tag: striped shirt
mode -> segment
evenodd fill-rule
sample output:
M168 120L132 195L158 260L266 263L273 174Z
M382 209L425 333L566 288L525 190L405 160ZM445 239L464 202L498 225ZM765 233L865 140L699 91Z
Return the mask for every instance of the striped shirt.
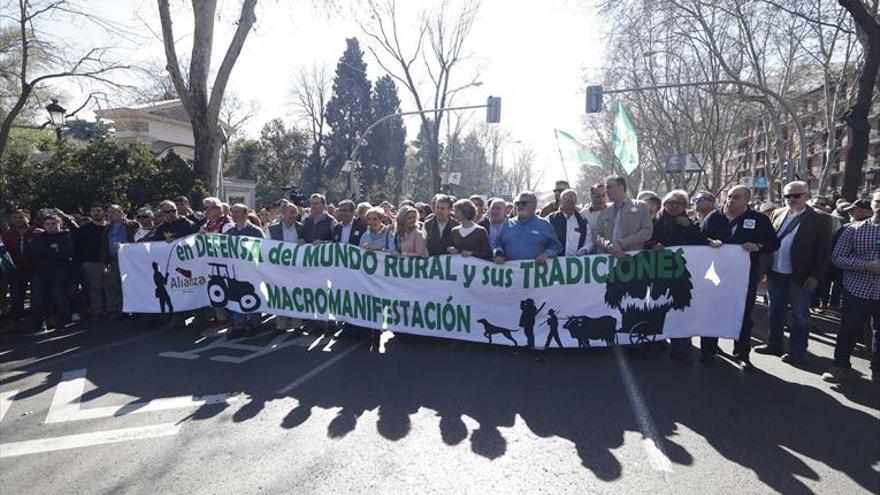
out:
M832 254L832 263L843 271L843 285L845 289L858 298L870 300L880 300L880 275L872 273L865 268L865 264L870 261L880 260L880 222L875 217L859 222L855 222L847 226L841 234Z

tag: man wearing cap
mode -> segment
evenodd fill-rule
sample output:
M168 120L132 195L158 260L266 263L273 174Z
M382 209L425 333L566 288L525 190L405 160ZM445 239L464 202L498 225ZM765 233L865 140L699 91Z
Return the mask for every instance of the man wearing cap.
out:
M770 270L767 275L769 302L769 334L768 343L755 349L757 353L781 356L783 361L792 364L803 362L806 357L811 322L810 307L812 295L825 271L831 248L831 220L829 216L808 206L810 195L809 185L801 181L794 181L786 185L782 191L787 205L774 211L771 221L780 241L780 248L774 254ZM790 303L794 320L790 327L789 352L785 353L783 345L783 327L787 318L787 307Z
M850 359L855 344L861 334L862 328L867 319L871 318L873 331L871 361L872 381L877 382L880 377L880 191L874 191L870 205L873 216L865 218L866 213L867 200L857 200L848 209L848 213L855 220L843 229L832 255L832 263L843 271L843 316L835 347L833 366L821 376L826 382L837 383L845 380L849 377L851 368Z
M555 182L554 193L554 201L544 206L540 211L539 216L545 218L558 209L562 192L570 188L568 181L564 180L559 180Z

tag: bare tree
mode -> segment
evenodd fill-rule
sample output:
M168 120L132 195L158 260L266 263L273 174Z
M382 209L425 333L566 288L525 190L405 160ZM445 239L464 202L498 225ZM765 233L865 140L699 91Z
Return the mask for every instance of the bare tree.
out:
M854 93L849 91L855 81L854 60L858 46L852 19L844 8L834 3L827 1L814 2L802 0L785 6L776 6L780 9L787 9L808 20L809 34L802 47L805 53L821 70L823 99L822 112L810 124L812 142L824 140L824 156L818 179L818 194L825 194L828 187L830 172L838 162L841 142L843 132L841 120L842 109Z
M193 39L188 78L184 79L178 57L169 0L157 0L168 72L176 90L191 120L195 145L194 171L206 184L209 190L214 193L219 190L219 167L220 149L225 139L220 123L220 113L223 99L232 69L256 20L255 11L257 0L244 0L234 34L209 91L208 79L214 42L214 25L216 17L217 0L201 0L192 2L194 21Z
M862 48L863 56L858 83L858 87L855 101L844 117L852 132L852 143L848 150L841 193L843 197L851 201L856 199L862 170L868 153L870 124L868 118L878 82L877 74L880 67L880 23L877 18L878 12L878 0L838 0L839 4L849 12L856 26L857 37Z
M131 68L111 59L111 49L107 47L95 47L80 49L65 45L63 40L53 36L43 27L50 22L85 20L104 29L103 20L79 10L77 6L65 0L48 0L42 1L18 0L14 2L7 2L11 8L2 15L2 49L0 57L0 70L4 84L4 109L0 113L0 157L3 156L13 124L27 106L34 104L33 97L49 83L62 79L77 79L115 86L121 86L110 78L113 72Z
M395 0L368 0L371 21L359 25L371 41L367 48L383 69L398 81L409 91L420 114L423 126L427 131L427 156L433 189L437 193L441 186L440 167L440 137L445 108L449 108L451 98L455 93L477 84L478 72L457 87L456 82L460 66L469 57L464 48L473 27L479 7L479 0L466 0L459 9L453 12L449 0L443 0L436 12L422 12L417 28L415 46L405 47L401 42L401 27ZM422 85L420 77L423 73L427 75L428 82Z
M482 122L476 126L477 136L483 149L486 151L489 164L488 176L491 182L491 189L500 188L504 189L503 176L503 166L501 158L506 144L510 137L510 133L500 125Z
M308 180L304 187L314 187L320 182L327 161L326 144L326 107L332 93L333 77L327 66L314 64L310 67L300 67L294 77L291 95L293 104L299 117L309 131L311 139L308 170L306 176Z

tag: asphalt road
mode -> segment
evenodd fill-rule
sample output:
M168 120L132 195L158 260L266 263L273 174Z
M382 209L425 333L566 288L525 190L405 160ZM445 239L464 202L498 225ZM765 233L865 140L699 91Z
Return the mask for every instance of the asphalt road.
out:
M0 338L0 490L2 494L103 493L609 493L644 494L731 493L841 494L880 493L880 386L870 383L863 349L853 365L866 376L841 386L826 385L818 376L830 363L834 335L815 334L810 341L811 361L798 369L769 356L754 355L757 372L745 373L722 358L712 366L677 364L660 351L645 359L606 349L549 352L545 364L506 348L403 336L388 340L385 354L368 353L360 341L271 334L232 341L192 331L163 332L129 322L86 324L57 332ZM756 307L757 335L763 335L765 307ZM819 321L824 330L834 332L835 321Z

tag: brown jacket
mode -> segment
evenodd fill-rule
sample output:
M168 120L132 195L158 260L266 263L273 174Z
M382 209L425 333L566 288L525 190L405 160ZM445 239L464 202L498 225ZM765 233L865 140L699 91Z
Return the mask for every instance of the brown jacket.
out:
M651 238L653 230L652 218L645 202L628 198L621 205L621 218L619 224L621 231L620 247L625 251L642 250L645 243ZM596 245L601 253L608 253L612 240L612 235L616 212L613 204L609 204L607 208L601 212L598 218L598 224L595 231Z
M790 254L794 280L799 284L803 284L809 276L820 280L825 273L831 253L831 217L808 206L803 213L803 217L798 226L794 236ZM771 217L772 226L778 232L789 212L789 207L783 207L774 211Z
M474 231L466 237L462 237L460 233L461 226L459 225L452 229L452 237L453 245L459 252L464 251L468 251L472 252L473 256L481 259L488 260L492 259L492 249L487 232L482 226L476 225Z

